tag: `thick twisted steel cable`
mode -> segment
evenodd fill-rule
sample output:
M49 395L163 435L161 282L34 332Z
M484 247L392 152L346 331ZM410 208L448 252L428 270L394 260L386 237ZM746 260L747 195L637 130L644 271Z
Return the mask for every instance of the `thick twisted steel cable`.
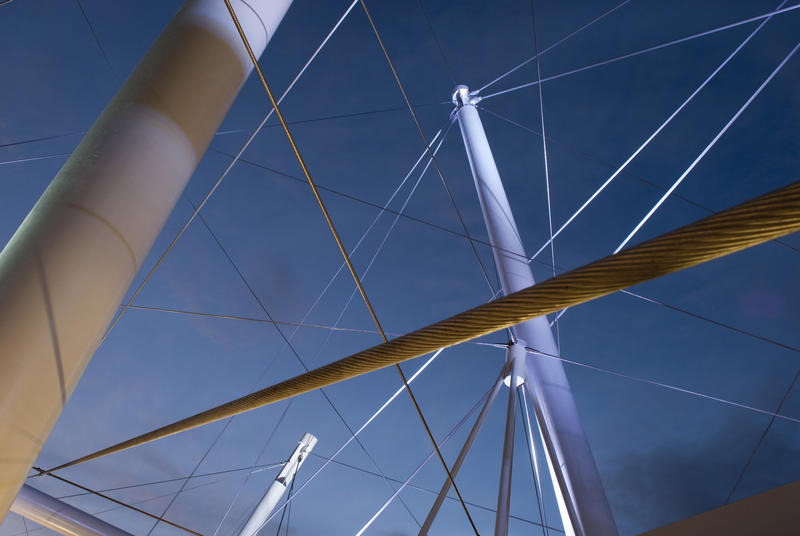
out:
M384 342L388 341L371 303L363 287L324 203L316 187L304 160L283 116L261 69L235 12L229 0L224 1L228 10L251 60L254 68L264 88L273 109L281 124L298 162L306 178L348 268L368 310ZM476 534L478 533L452 477L431 430L399 364L395 362L395 368L400 376L424 428L439 458L441 463L461 501L464 510ZM426 148L438 170L435 158L424 134L420 129L421 134L426 141ZM370 17L363 0L361 4L371 23L377 35L377 31ZM406 97L406 101L410 108L410 103Z
M586 302L628 287L736 252L800 230L800 180L789 185L589 264L491 302L479 306L405 335L248 395L72 461L45 472L58 470L200 426L417 357L443 347L452 346L564 308Z

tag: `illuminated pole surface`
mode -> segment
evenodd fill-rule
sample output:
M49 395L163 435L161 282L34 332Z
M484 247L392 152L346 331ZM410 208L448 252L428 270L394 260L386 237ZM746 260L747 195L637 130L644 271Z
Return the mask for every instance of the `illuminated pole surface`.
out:
M525 361L525 385L531 395L534 412L542 434L545 451L566 533L581 536L610 536L618 534L588 442L585 436L562 363L556 360L530 356ZM465 86L458 86L453 96L460 127L504 293L508 294L533 285L534 281L514 218L473 98ZM515 326L513 332L516 338L531 347L551 355L558 355L558 350L546 317L538 317Z
M42 492L28 485L23 485L11 506L12 511L43 526L66 536L130 536L132 535L96 517Z
M0 254L0 519L4 517L133 279L252 67L249 57L222 0L189 0L179 10L51 183ZM261 54L292 0L234 0L234 7L255 52Z
M300 467L317 442L317 438L306 432L283 468L252 513L244 526L237 536L256 536L260 530L266 523L270 515L290 485Z

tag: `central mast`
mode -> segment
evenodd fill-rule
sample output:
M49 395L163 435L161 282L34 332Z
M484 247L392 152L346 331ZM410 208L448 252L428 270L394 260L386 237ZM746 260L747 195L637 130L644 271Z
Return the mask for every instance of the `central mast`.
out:
M511 393L521 380L532 401L565 531L580 536L608 536L617 534L617 529L588 443L585 436L562 363L556 359L511 350L528 348L556 357L559 352L546 317L539 317L514 326L511 331L515 342L508 352L510 371L520 371L520 380L512 372ZM509 294L535 284L507 197L476 107L478 98L465 86L457 86L453 95L455 110L478 194L503 292ZM513 419L509 408L497 514L496 535L506 535L508 520L508 496L510 492L510 458L513 453Z

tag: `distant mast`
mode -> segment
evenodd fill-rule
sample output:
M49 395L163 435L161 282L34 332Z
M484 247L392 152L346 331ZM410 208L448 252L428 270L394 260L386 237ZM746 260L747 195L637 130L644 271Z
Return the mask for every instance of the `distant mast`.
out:
M156 238L253 66L222 0L188 0L170 22L51 183L0 254L0 520L5 516L62 410ZM260 55L291 4L291 0L232 0L256 55Z

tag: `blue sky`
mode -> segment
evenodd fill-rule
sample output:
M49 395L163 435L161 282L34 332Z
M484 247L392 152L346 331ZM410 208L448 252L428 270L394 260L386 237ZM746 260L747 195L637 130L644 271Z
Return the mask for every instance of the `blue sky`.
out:
M791 236L632 289L667 306L616 294L568 311L559 324L564 358L775 412L800 366L799 237ZM6 242L77 143L180 4L176 1L19 1L0 7L0 240ZM210 228L274 319L300 323L342 260L307 186L282 131L271 120L210 201L137 298L134 305L263 319L265 315L209 232ZM41 454L39 465L53 466L302 372L302 366L269 323L131 309L96 354ZM572 365L565 367L621 533L635 534L723 504L769 422L767 415ZM424 148L365 17L357 7L281 106L296 138L348 250L353 247ZM566 219L756 27L756 22L546 82L543 91L554 225ZM796 44L800 12L776 16L554 243L558 272L609 254ZM447 122L454 83L479 87L533 54L531 6L526 0L373 2L368 3L428 138ZM437 174L429 172L422 179L363 282L386 330L401 334L489 299L481 271ZM798 179L800 165L800 59L793 57L639 233L638 242ZM408 397L402 396L360 437L370 455L353 443L322 473L293 501L289 523L292 534L353 534L389 498L391 489L375 472L403 482L431 451ZM546 77L771 11L776 1L631 2L542 56L541 72ZM540 137L488 112L539 131L538 93L535 86L482 101L483 120L527 250L532 253L548 238L547 205ZM282 461L305 430L320 438L314 454L330 456L349 434L319 391L235 418L196 472L202 474ZM504 358L502 349L468 344L446 350L412 385L437 438L445 436L491 385ZM223 428L219 423L64 471L64 476L98 490L186 477ZM228 115L216 137L138 276L138 284L249 135L268 111L263 89L251 78ZM220 533L232 533L279 470L248 471L193 478L164 516L211 535L234 501ZM281 92L347 6L345 2L296 0L260 62L272 87ZM776 419L732 496L742 498L800 478L798 422ZM499 398L458 479L459 487L469 502L494 509L506 402ZM396 372L388 369L325 390L348 425L356 429L400 385ZM451 130L438 159L471 236L488 240L459 134ZM323 364L380 342L377 334L302 327L290 339L297 353L310 367ZM617 1L568 2L536 1L538 45L548 46L616 5ZM357 296L341 314L354 286L343 271L304 322L353 329L372 330L371 320ZM521 427L518 437L512 515L540 522ZM433 459L401 496L415 517L423 520L434 497L422 489L439 489L444 473ZM183 483L175 481L108 492L159 515ZM416 522L397 500L372 525L372 535L416 534ZM389 230L394 217L385 213L352 257L362 273ZM153 522L138 514L115 508L99 515L134 534L147 534ZM442 534L462 534L469 529L458 503L449 500L434 528ZM489 89L500 90L537 79L534 62ZM76 496L67 500L94 513L113 507L98 497ZM21 518L11 513L0 527L1 536L25 533ZM800 395L794 388L780 413L800 420ZM59 497L80 491L40 478L34 484ZM491 532L494 513L471 506L482 534ZM470 421L443 448L452 462ZM313 455L298 475L298 486L322 463ZM552 493L544 499L549 524L559 525ZM511 521L513 535L541 530L522 520ZM389 207L398 212L411 189L409 182ZM553 274L547 263L533 263L538 281ZM493 269L490 250L478 244L483 263ZM159 523L152 535L181 533ZM423 364L418 360L403 365L408 373ZM506 337L497 333L483 340L502 343Z

